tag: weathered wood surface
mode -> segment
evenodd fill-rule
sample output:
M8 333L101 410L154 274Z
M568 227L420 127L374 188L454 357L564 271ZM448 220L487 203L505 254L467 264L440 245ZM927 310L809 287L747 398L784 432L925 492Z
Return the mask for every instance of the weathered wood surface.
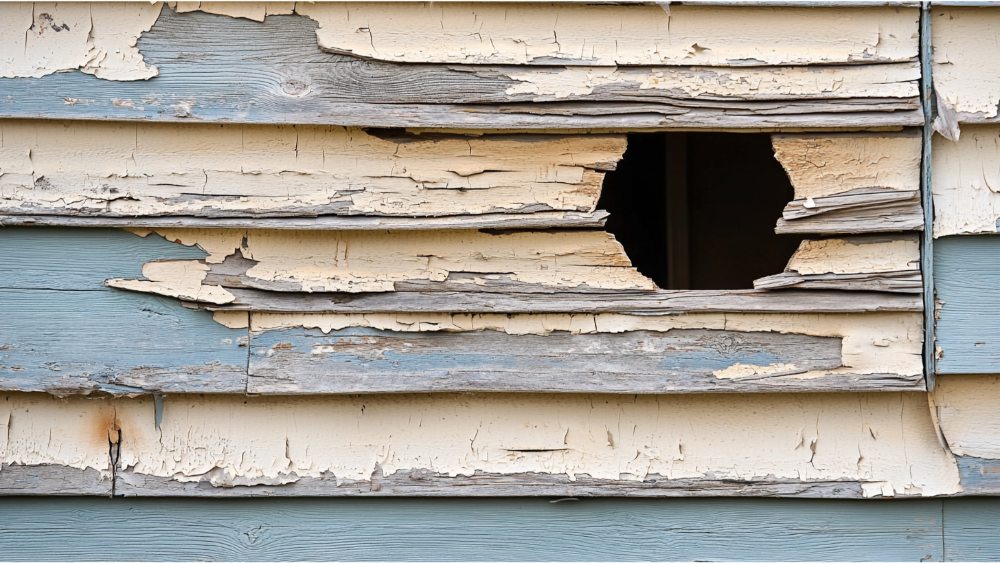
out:
M729 69L725 73L709 68L580 69L528 67L458 66L386 63L324 53L317 45L315 22L300 16L269 16L263 23L202 13L176 14L166 7L155 25L139 39L138 48L146 62L159 68L159 75L150 81L120 82L99 79L80 73L59 73L35 79L0 79L7 103L0 106L0 117L112 120L199 121L206 122L328 124L380 127L435 127L493 129L730 127L749 128L919 125L922 121L917 94L918 69L913 62L874 65ZM746 76L735 81L725 78L734 72ZM891 37L875 40L882 46ZM807 10L810 21L819 21ZM750 90L744 84L761 85ZM790 78L775 80L788 72Z
M1000 7L994 4L990 6L937 6L932 9L933 19L932 31L934 88L936 93L939 119L935 120L935 129L953 141L960 141L959 123L997 123L1000 119L997 107L1000 101L1000 68L997 55L1000 51L992 39L1000 29Z
M1000 373L1000 238L988 235L944 237L935 240L934 259L934 280L938 303L936 335L936 369L939 374L961 374Z
M421 389L427 391L662 393L668 392L845 390L922 388L921 376L909 377L888 374L856 375L821 373L842 366L841 339L800 335L709 330L634 331L616 334L584 334L512 335L490 330L457 333L437 332L399 332L362 328L346 328L325 334L317 329L271 330L251 333L248 393L258 394L398 393Z
M932 186L934 205L934 238L952 235L979 234L994 234L1000 231L997 227L1000 216L1000 197L991 186L997 186L1000 181L1000 149L995 141L1000 135L1000 124L968 124L963 126L961 136L956 143L937 135L933 138L932 153Z
M794 200L787 205L776 225L775 232L781 234L806 233L831 233L844 234L923 230L923 217L919 192L874 188L862 188L830 196Z
M2 463L0 467L0 496L19 495L42 496L112 496L112 480L110 475L102 476L101 472L91 468L83 470L77 468L60 465L21 465Z
M955 456L960 472L962 485L964 490L961 494L967 496L1000 496L1000 460L963 456Z
M420 230L443 229L537 229L560 228L596 228L603 227L609 215L606 211L598 210L593 213L559 212L538 212L518 214L488 214L465 216L437 217L337 216L301 217L268 217L252 218L218 217L214 218L182 216L156 217L88 217L57 215L0 215L0 226L91 227L141 228L158 229L196 229L200 228L245 229L332 230Z
M842 312L913 312L922 310L922 299L910 295L860 292L850 293L816 290L802 291L790 290L776 291L754 290L714 291L666 291L599 293L561 292L557 294L538 293L428 292L359 293L355 294L278 293L248 289L229 289L236 299L232 304L220 305L189 302L191 306L215 311L244 310L271 312L325 312L348 313L384 312L445 313L563 313L568 312L654 314L697 312L837 313Z
M867 503L844 500L730 499L585 499L554 502L552 498L488 499L216 499L212 500L146 499L7 499L0 500L5 517L0 524L0 549L9 560L100 560L112 557L102 535L115 529L114 556L126 560L252 560L297 561L311 560L482 561L505 560L600 561L666 560L941 561L946 553L958 555L953 560L997 559L1000 549L994 541L1000 504L990 499L933 499ZM942 520L942 504L948 517Z
M189 391L210 392L245 392L248 330L231 329L214 322L211 315L186 309L174 300L113 290L102 285L106 275L135 276L142 261L163 258L197 258L206 255L200 250L170 243L158 237L140 238L124 231L101 229L53 229L7 228L0 230L0 318L0 390L40 391L61 394L104 392L117 393Z
M917 294L921 294L923 290L922 275L918 272L908 271L892 272L845 274L809 274L805 275L792 272L787 272L754 280L754 289L772 289L787 288L862 291L879 291Z

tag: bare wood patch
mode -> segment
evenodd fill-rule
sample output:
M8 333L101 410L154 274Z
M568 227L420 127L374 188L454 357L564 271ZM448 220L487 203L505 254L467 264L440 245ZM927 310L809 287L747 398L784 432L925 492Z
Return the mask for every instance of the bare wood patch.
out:
M785 207L782 218L777 221L775 233L827 233L847 234L923 230L923 216L919 192L874 188L860 188L832 196L794 200Z

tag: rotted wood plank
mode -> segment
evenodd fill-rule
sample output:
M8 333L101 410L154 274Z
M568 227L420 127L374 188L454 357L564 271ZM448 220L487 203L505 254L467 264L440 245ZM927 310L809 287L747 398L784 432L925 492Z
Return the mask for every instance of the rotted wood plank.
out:
M904 377L890 374L856 375L822 373L842 366L841 339L791 334L710 330L633 331L615 334L583 334L513 335L491 330L455 333L445 332L399 332L362 328L346 328L325 334L317 329L285 329L251 333L248 393L255 394L316 394L412 392L416 390L439 392L545 392L638 393L883 390L921 387L921 377Z
M806 233L830 233L847 234L881 232L923 230L923 217L919 191L906 191L876 188L861 188L830 196L794 200L785 207L782 218L778 220L775 232L781 234Z
M67 466L50 464L40 465L21 465L4 463L0 465L0 496L15 495L42 496L112 496L112 480L111 475L104 476L98 471L92 468L82 469Z
M918 294L923 292L922 277L919 272L907 271L891 272L848 274L812 274L804 275L792 272L787 272L754 280L754 289L770 289L789 288L843 290L858 291L879 291Z
M177 14L165 7L155 25L138 40L138 51L159 73L155 80L132 82L103 80L80 73L62 72L32 79L0 79L9 102L0 107L0 117L207 122L329 124L383 127L437 127L493 129L729 127L876 126L918 125L922 122L917 95L918 67L910 55L889 57L896 63L794 67L758 67L763 59L786 56L797 49L777 54L770 39L765 49L755 48L752 67L722 70L706 67L653 68L563 67L397 64L324 53L317 45L315 21L299 16L268 16L263 23L201 13ZM854 61L861 63L894 40L892 33L882 38L878 16L862 25L875 25L864 34L880 45ZM855 10L849 26L878 11L895 20L910 16L880 9ZM814 11L788 9L809 22L817 22ZM549 64L566 64L559 58L541 58ZM685 54L691 64L706 56ZM850 51L868 40L842 45ZM776 30L769 10L767 30ZM824 52L822 63L830 63L830 51ZM719 45L708 59L720 57ZM717 10L711 10L713 23L718 21ZM638 6L614 10L648 9Z
M860 503L849 500L724 499L589 499L555 502L550 498L438 499L216 499L211 501L168 499L8 499L0 501L6 517L0 525L0 547L10 559L97 560L109 557L106 542L95 540L108 530L116 530L115 555L124 560L150 559L152 553L166 560L247 560L298 561L323 559L335 554L344 560L471 561L495 558L590 561L681 560L735 560L751 558L775 560L794 558L813 561L861 561L876 558L893 561L943 560L942 533L949 533L948 551L962 554L954 560L995 559L999 549L975 551L976 546L994 545L998 502L986 499L973 508L973 499L945 500L955 512L942 522L942 499ZM950 523L961 521L964 534L959 535ZM971 517L958 519L965 510Z
M119 394L156 391L245 392L248 329L232 329L212 321L212 315L187 309L175 300L114 290L103 286L104 275L135 275L142 260L203 257L204 251L170 243L159 237L140 238L124 231L101 229L63 229L5 228L0 231L0 314L0 389L65 394L104 392Z
M563 212L541 212L518 214L490 214L442 217L332 216L306 217L219 217L215 218L182 216L156 217L88 217L57 215L0 215L0 226L93 227L195 229L193 228L246 229L334 230L409 230L432 229L536 229L559 228L596 228L603 227L609 214L601 209L591 213Z
M228 289L236 298L231 304L221 305L186 301L188 306L217 311L306 312L361 313L375 312L482 313L605 313L666 314L690 312L759 312L782 313L893 312L912 312L924 310L920 297L903 294L810 290L660 291L601 293L579 293L575 292L543 293L433 292L348 293L280 293L250 289Z

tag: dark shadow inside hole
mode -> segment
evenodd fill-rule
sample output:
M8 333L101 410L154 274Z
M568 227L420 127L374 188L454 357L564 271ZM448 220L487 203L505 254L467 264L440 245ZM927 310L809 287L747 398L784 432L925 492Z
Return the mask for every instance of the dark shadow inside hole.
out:
M660 288L707 290L752 288L754 279L780 273L804 236L776 235L773 228L783 209L794 196L793 188L784 170L774 157L769 134L719 133L643 133L628 135L628 148L616 171L607 174L598 208L610 211L606 229L615 235L638 270L655 281ZM682 225L686 217L686 245L675 228L672 241L668 242L668 225ZM673 171L667 164L668 145L673 150L686 151L686 158L672 159ZM677 194L686 195L686 205L677 204L672 211L667 203L685 200ZM668 176L675 194L668 198ZM678 175L679 166L686 168L686 174ZM682 248L686 248L688 256L684 259Z

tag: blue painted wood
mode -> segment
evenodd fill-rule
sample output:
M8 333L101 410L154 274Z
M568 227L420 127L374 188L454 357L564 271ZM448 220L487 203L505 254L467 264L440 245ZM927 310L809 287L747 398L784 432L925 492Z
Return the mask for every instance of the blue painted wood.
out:
M1000 561L1000 499L990 498L968 498L966 499L945 499L943 507L943 518L946 525L944 529L944 552L946 561Z
M936 373L941 374L961 374L1000 373L1000 237L988 235L942 237L934 241L934 282L940 309L936 328L937 344L940 349L940 356L936 361Z
M1000 495L1000 460L987 459L972 457L956 456L961 482L965 495Z
M79 72L59 73L36 79L0 79L0 117L164 121L212 121L246 123L334 124L379 127L549 128L623 127L636 128L707 125L736 127L865 125L920 125L923 121L915 100L809 100L706 102L693 97L680 101L656 91L633 86L619 92L610 84L578 99L558 100L557 112L528 110L536 94L510 95L506 91L519 83L488 67L478 66L473 73L443 65L385 63L323 53L317 46L314 21L300 16L269 16L264 23L203 13L176 14L165 5L159 21L138 40L145 61L159 67L160 75L147 81L122 82L103 80Z
M105 288L103 280L114 277L141 277L141 264L154 259L196 259L206 256L202 250L171 243L158 236L139 237L128 232L105 229L0 228L0 339L0 390L43 391L59 393L102 391L119 394L146 391L245 392L248 330L228 328L213 321L211 313L186 309L175 299Z
M223 500L0 498L0 560L133 560L144 561L233 560L311 561L315 560L478 561L650 561L654 560L813 561L938 561L942 559L941 499L897 501L808 501L780 499L589 499L552 502L548 499L263 499Z

